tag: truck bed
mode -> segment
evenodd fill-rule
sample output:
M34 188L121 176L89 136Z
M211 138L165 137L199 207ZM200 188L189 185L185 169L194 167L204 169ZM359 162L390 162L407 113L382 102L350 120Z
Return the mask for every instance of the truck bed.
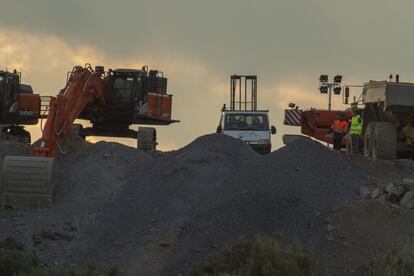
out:
M384 103L384 107L385 111L402 112L414 112L414 83L399 83L383 81L379 82L375 81L370 82L365 84L364 89L363 100L364 104L375 103L379 102Z

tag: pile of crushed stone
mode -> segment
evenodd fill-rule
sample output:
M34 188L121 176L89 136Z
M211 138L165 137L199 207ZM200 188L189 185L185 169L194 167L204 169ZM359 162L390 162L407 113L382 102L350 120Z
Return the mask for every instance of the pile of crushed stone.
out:
M250 238L259 233L266 234L282 231L287 239L301 241L305 244L311 239L309 226L317 223L333 208L340 203L349 200L359 189L361 178L359 171L342 158L335 155L322 145L309 139L296 141L283 148L264 156L258 154L241 141L224 135L213 134L200 137L182 149L155 158L143 152L120 144L103 142L88 145L73 153L68 154L59 160L59 180L55 204L52 209L26 211L8 211L2 215L0 227L0 239L13 238L35 252L39 260L47 264L77 266L92 261L101 264L117 264L130 275L168 275L188 272L192 265L217 252L227 243L244 238Z
M19 143L11 141L1 140L0 138L0 158L3 160L4 156L11 155L26 155L30 154L31 150L29 145L26 145L22 143Z
M14 156L18 156L22 155L23 156L32 154L31 153L31 149L29 145L24 144L11 141L8 141L0 139L0 170L1 170L3 162L4 157L10 155Z

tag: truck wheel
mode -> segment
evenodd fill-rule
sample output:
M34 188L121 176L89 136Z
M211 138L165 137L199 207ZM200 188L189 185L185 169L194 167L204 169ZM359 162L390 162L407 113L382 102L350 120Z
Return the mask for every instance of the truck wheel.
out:
M372 155L373 159L395 159L397 150L397 132L395 126L391 123L381 122L376 123L373 137L372 142Z
M377 122L370 122L367 127L364 138L364 156L367 157L372 157L372 142L373 138L372 138L374 134L375 126Z
M146 152L149 152L157 150L156 149L157 142L156 141L156 129L154 128L144 127L140 127L138 128L137 137L137 148Z

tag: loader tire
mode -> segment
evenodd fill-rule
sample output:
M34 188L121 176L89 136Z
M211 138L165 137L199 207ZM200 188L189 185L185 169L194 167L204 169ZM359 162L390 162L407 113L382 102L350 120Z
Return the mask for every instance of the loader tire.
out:
M138 128L137 137L137 148L146 152L151 152L156 150L156 144L157 146L156 137L156 129L154 128L144 127L140 127Z
M397 132L395 127L392 123L382 122L377 122L375 126L372 145L372 155L373 159L382 159L387 160L396 158L397 146Z
M364 137L364 156L369 158L372 157L372 144L375 127L375 125L378 123L376 122L370 122L367 127Z

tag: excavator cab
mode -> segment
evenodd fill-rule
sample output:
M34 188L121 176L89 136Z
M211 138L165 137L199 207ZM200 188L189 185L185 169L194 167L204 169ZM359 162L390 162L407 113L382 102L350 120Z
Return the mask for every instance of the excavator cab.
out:
M81 132L81 136L85 137L90 136L96 136L119 137L137 139L137 147L145 151L152 151L156 149L156 132L155 128L149 127L139 127L138 131L129 128L132 124L147 125L168 125L177 121L171 119L172 95L167 94L167 79L160 70L150 70L145 66L141 69L110 69L105 73L103 66L96 66L95 71L101 72L106 82L105 96L106 102L105 108L100 108L93 102L87 105L78 118L88 120L92 123L92 127L82 128Z
M145 87L146 83L146 71L129 69L118 69L111 71L109 78L109 87L108 108L110 111L111 116L117 115L117 111L123 120L128 121L133 120L134 112L139 110L145 103L147 98L147 95Z
M166 120L171 119L171 95L167 95L167 80L161 71L155 70L148 71L144 66L143 70L127 69L122 69L110 70L109 81L109 89L108 108L112 117L118 111L122 111L121 118L132 123L138 123L142 124L141 120L153 118L153 120L162 119ZM166 122L161 123L166 124Z
M37 124L40 113L40 96L36 94L33 94L32 86L21 83L21 73L14 71L13 73L5 71L0 71L0 123L21 124Z
M21 76L20 72L14 71L15 72L1 71L0 72L0 138L8 140L15 140L30 144L30 133L26 131L22 125L32 125L37 124L40 115L41 101L40 96L36 94L33 94L32 86L21 83Z
M19 88L20 79L18 74L5 71L0 71L0 122L4 123L10 120L10 109L13 104L18 99L16 99Z

